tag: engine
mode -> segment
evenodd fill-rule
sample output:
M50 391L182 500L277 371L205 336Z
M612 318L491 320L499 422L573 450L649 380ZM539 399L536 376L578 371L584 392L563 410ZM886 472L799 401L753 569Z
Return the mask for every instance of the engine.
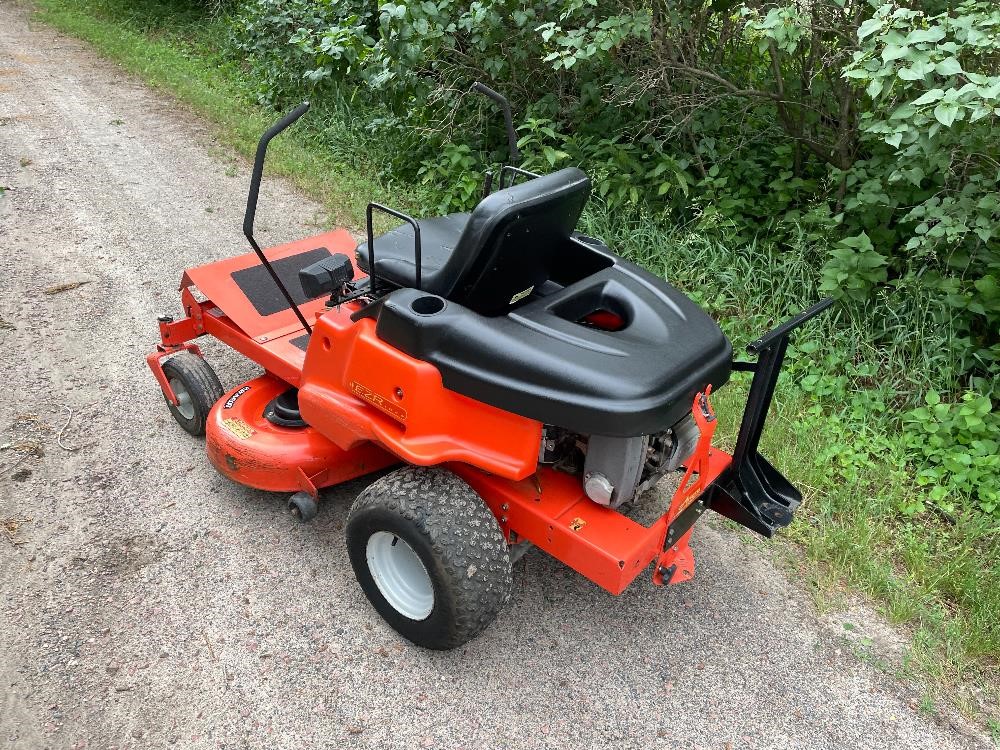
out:
M690 413L666 430L652 435L631 437L587 436L570 432L561 428L547 425L544 430L538 462L567 473L582 475L585 493L595 502L614 508L634 500L642 493L656 484L661 477L678 469L693 453L699 437L699 432Z

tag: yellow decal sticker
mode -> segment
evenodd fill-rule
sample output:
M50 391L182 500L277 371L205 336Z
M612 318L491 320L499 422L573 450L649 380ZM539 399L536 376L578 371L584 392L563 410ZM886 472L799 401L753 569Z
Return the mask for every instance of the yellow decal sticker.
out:
M349 386L352 393L358 397L366 401L395 419L401 422L405 422L407 418L407 414L405 410L391 399L374 392L369 388L353 380Z
M586 521L578 517L577 517L570 523L569 527L572 531L576 532L580 531L586 524Z
M236 437L244 440L248 439L254 434L255 430L243 420L239 418L227 418L222 421L222 425L224 429Z
M520 292L515 294L508 303L512 305L530 295L534 288L534 284L526 289Z

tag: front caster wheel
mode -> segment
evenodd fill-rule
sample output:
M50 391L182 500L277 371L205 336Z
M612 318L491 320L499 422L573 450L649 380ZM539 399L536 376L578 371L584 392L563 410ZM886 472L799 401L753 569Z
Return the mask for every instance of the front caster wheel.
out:
M293 516L304 522L309 521L316 517L318 510L318 506L316 501L312 496L305 492L297 492L290 497L288 504L289 509Z
M402 635L419 646L442 650L461 646L487 628L508 600L512 586L511 565L506 540L492 513L479 496L458 476L440 469L404 467L376 481L358 497L350 511L346 529L348 551L354 572L366 596L384 619Z
M164 362L162 369L178 401L175 406L164 396L172 416L185 431L194 436L204 436L207 417L213 405L225 394L218 377L210 365L201 357L189 351L182 351Z

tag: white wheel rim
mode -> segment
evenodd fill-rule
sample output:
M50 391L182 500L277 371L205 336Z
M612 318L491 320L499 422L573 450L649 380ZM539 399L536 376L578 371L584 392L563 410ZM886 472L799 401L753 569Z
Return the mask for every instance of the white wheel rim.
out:
M189 392L181 381L173 377L169 381L170 386L179 401L175 407L184 419L189 420L193 419L195 415L195 410L193 400Z
M380 592L392 607L407 618L414 620L424 620L431 614L434 604L433 584L423 563L407 542L391 532L379 531L372 534L367 543L366 556L369 569Z

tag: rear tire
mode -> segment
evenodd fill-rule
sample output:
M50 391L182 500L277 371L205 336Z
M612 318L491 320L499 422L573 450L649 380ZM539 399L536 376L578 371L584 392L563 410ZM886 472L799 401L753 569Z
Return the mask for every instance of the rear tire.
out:
M224 390L214 370L203 358L189 351L184 351L175 355L163 363L163 371L180 403L175 406L164 395L168 408L175 420L185 431L194 436L204 436L207 418L212 407L224 394Z
M445 650L462 645L483 631L495 618L511 596L512 575L506 540L493 514L473 489L455 474L439 469L407 466L376 481L359 496L350 510L346 531L348 551L355 574L366 596L387 623L411 642L430 649Z

